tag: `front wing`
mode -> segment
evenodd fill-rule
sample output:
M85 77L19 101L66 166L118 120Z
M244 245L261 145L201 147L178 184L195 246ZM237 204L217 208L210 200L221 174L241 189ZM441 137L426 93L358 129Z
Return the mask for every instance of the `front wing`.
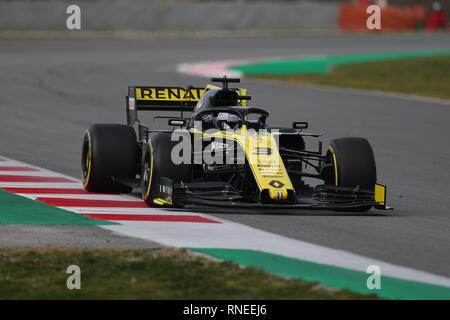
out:
M370 206L382 210L393 210L386 205L386 187L382 185L377 184L373 190L354 188L339 187L328 185L320 185L314 188L306 188L305 192L297 194L294 202L278 202L264 203L246 200L240 193L240 192L229 185L221 182L202 182L185 184L181 183L173 183L170 179L162 178L160 182L160 196L153 201L159 205L184 205L191 204L203 206L257 209L295 209L350 210Z

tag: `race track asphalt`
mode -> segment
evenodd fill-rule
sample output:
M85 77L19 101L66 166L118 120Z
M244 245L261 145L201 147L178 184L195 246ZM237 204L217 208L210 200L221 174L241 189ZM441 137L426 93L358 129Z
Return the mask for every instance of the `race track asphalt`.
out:
M305 54L325 54L432 49L450 49L450 34L407 34L403 35L359 35L261 39L108 40L0 40L0 155L5 156L70 175L78 177L82 134L90 124L100 122L124 123L125 119L125 98L127 85L204 85L205 79L177 74L176 65L180 62L260 57L293 56ZM450 104L370 94L352 91L290 85L254 80L244 80L242 86L248 88L253 97L252 103L271 112L271 125L287 125L295 120L310 121L310 131L324 133L324 146L331 138L345 136L362 136L369 139L375 151L380 182L388 186L389 202L396 210L392 212L373 211L365 215L349 215L315 211L283 212L257 212L229 211L209 213L224 218L290 237L375 258L397 264L450 277L450 173L449 168ZM312 149L315 143L307 143Z

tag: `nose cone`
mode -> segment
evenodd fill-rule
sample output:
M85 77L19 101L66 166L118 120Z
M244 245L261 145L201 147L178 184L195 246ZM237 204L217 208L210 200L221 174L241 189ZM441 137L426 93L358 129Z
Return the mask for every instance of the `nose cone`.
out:
M272 200L277 201L282 201L287 199L288 198L288 194L287 190L283 189L284 190L278 190L270 189L269 192L269 196Z

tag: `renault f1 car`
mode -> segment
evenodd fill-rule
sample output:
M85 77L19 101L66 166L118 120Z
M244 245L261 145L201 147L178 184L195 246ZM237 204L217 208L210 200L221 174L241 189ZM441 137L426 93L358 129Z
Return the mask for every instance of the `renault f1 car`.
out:
M305 150L305 138L319 138L320 134L306 133L308 122L295 122L288 128L271 127L266 123L270 113L262 109L248 106L249 97L246 89L231 88L230 84L240 82L240 79L225 78L213 78L211 82L221 82L221 87L209 84L204 88L129 86L126 101L127 124L94 124L85 132L82 149L81 170L83 186L89 192L117 192L126 193L140 189L143 199L149 206L180 207L189 205L254 208L305 208L364 212L372 208L389 209L386 205L386 187L378 183L374 153L368 141L364 138L350 137L334 139L324 152L320 140L316 150ZM145 125L138 119L138 111L179 112L179 116L170 117L154 116L167 122L170 129L158 130Z

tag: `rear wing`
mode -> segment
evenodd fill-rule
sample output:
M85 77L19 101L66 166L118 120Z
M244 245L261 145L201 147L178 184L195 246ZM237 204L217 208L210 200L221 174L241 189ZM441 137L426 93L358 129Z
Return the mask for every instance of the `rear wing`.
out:
M139 123L137 116L137 111L176 111L178 112L193 111L196 105L206 91L214 88L221 89L218 87L209 85L205 88L191 87L187 89L179 87L158 87L128 86L128 94L126 98L127 114L127 120L128 124ZM247 91L246 89L231 89L236 91L241 95L246 95ZM246 105L246 101L241 101L242 105Z
M127 112L127 117L128 125L137 121L137 111L145 110L149 111L192 111L206 89L204 88L190 88L187 90L180 87L140 87L130 86L128 89L128 94L126 98Z

